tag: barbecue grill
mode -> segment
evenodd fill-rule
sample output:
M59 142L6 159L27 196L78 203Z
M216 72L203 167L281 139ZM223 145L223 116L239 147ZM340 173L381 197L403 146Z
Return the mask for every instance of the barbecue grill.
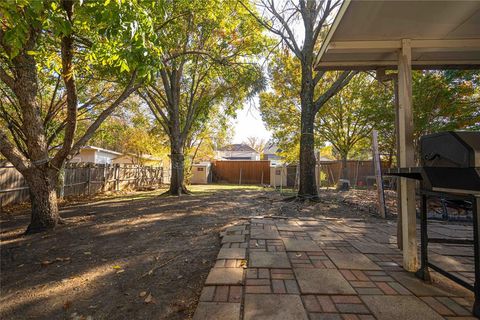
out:
M386 174L407 178L420 180L421 210L420 214L421 228L421 265L416 275L425 280L430 280L429 267L465 287L475 292L475 302L473 308L473 315L480 317L480 230L478 215L480 208L480 132L443 132L420 137L420 159L421 167L398 168L389 170ZM450 200L471 202L472 206L473 224L474 235L473 240L463 239L428 238L427 230L427 202L429 197L437 197ZM461 244L470 244L474 246L475 282L473 286L469 283L428 261L428 243Z

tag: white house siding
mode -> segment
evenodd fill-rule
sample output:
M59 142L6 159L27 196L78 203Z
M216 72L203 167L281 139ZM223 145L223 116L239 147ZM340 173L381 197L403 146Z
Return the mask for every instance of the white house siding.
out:
M113 160L114 159L120 155L112 154L107 152L101 151L97 151L95 154L95 158L94 163L101 164L111 164Z

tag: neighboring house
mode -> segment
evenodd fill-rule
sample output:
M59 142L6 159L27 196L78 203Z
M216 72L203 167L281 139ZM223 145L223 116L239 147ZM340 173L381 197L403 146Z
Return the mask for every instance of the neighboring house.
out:
M122 153L93 146L83 146L80 150L70 161L72 163L77 163L81 162L85 163L106 164L110 164L114 163L114 159L115 159L122 155Z
M135 164L147 166L159 166L163 164L163 159L158 157L153 156L148 154L139 155L131 154L122 154L113 160L113 163L118 164Z
M151 155L143 155L125 154L111 150L101 148L93 146L86 146L81 148L79 152L69 161L72 163L77 163L81 162L83 163L106 164L130 164L152 166L162 166L163 159L155 157Z
M217 160L260 160L260 154L248 145L244 144L231 144L217 150L216 155Z
M269 141L265 146L264 150L263 151L263 160L269 160L277 163L281 162L281 157L277 154L281 151L275 143L271 141Z

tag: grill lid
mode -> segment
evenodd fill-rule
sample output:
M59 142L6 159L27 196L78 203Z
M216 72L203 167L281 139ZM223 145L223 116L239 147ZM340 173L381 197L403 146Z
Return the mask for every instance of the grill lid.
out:
M450 131L426 135L420 138L421 156L421 165L424 167L445 167L468 168L476 167L480 169L480 132L468 131Z

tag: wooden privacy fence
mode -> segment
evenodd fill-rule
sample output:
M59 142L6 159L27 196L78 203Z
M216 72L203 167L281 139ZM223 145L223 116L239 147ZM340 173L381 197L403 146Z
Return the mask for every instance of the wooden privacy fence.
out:
M94 195L101 192L112 191L119 191L129 189L156 188L165 183L168 178L162 167L155 167L120 164L100 164L72 163L66 165L65 169L62 174L64 183L63 187L59 187L58 194L65 196ZM29 196L28 187L22 175L10 164L0 164L0 207L10 204L21 203L29 200Z
M213 177L212 177L214 182L241 184L269 184L270 178L270 161L266 160L258 161L245 161L233 160L227 161L215 161L212 166Z

